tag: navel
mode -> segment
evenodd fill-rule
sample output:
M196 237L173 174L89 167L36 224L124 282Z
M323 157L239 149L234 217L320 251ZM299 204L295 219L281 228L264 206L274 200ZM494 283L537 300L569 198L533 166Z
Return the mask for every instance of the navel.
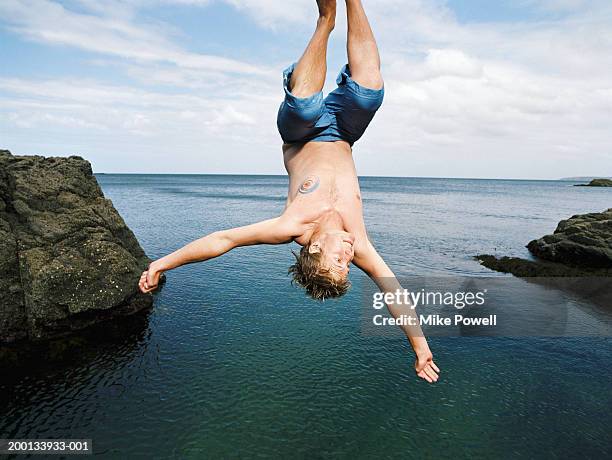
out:
M320 184L320 180L318 176L308 176L299 187L298 192L304 194L308 194L313 192L318 189Z

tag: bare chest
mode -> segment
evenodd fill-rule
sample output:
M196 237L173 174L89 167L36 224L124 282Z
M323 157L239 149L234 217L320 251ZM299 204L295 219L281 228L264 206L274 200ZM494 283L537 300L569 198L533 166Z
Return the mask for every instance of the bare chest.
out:
M357 180L344 180L340 177L331 177L312 173L307 175L294 183L290 188L285 212L289 213L302 223L314 223L324 214L330 211L335 211L341 216L344 223L344 230L359 235L364 234L365 230L363 221L361 196ZM306 244L297 238L296 241L301 244Z

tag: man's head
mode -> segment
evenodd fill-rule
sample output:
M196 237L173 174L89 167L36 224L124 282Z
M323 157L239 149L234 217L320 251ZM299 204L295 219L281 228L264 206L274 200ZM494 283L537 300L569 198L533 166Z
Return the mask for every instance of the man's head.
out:
M309 243L302 248L299 255L294 253L297 262L288 269L293 277L293 281L305 288L306 292L315 300L322 300L342 296L348 291L350 284L348 280L349 266L354 256L354 237L349 233L342 231L314 233Z

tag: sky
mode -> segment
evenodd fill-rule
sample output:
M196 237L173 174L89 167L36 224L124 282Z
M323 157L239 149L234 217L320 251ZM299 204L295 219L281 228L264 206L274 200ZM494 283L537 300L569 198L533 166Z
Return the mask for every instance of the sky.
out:
M284 174L280 141L275 116L282 98L282 69L299 58L313 30L317 11L313 0L0 0L0 147L17 154L80 155L90 160L96 173L193 173ZM354 157L359 175L399 176L552 179L569 176L612 176L612 0L363 0L379 45L386 91L385 101L363 138L354 145ZM334 88L336 75L345 61L346 24L344 2L339 0L337 24L330 41L326 92Z

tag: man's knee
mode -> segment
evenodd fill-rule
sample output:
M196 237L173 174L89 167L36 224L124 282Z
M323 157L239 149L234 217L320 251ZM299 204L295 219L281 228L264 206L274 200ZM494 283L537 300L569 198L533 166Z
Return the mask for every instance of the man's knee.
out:
M378 90L382 89L384 85L384 81L381 73L379 69L372 68L370 69L364 69L352 74L351 78L356 82L363 87L370 89Z
M291 85L290 91L295 97L300 98L309 98L322 91L318 88L316 88L309 84L298 81L295 85Z

